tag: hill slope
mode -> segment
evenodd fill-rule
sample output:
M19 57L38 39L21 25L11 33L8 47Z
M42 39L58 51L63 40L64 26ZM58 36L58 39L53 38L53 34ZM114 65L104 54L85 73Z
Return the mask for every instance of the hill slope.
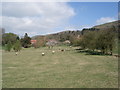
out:
M46 40L53 39L54 39L58 41L63 41L68 40L72 37L77 37L81 35L81 31L77 30L78 31L65 31L57 33L45 35L40 35L32 37L32 39L34 39L43 38L41 37L48 39Z
M119 21L113 21L115 22L111 22L99 25L92 27L95 28L101 29L114 27L117 29L119 25L120 26L119 22L118 24Z
M85 28L82 30L70 31L70 30L57 33L45 35L40 35L32 37L32 39L46 38L47 40L52 39L54 39L58 41L62 41L69 40L71 38L75 38L79 37L85 33L85 32L89 31L102 30L109 28L115 28L116 32L118 29L119 26L120 28L120 23L117 23L120 21L116 21L108 23L107 23L95 26L91 28Z

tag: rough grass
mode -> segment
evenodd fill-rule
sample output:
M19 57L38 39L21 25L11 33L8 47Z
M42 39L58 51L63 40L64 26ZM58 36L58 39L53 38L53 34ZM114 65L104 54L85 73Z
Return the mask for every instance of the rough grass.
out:
M52 50L49 49L44 47L44 48L35 49L33 48L28 49L24 49L20 52L18 56L15 55L15 52L4 52L3 50L3 88L117 88L118 86L118 58L117 58L113 56L107 56L91 55L87 55L84 53L78 53L73 48L69 51L62 52L57 49L62 48L68 48L66 47L56 47L52 49L55 50L55 54L52 54ZM40 55L43 51L45 54L45 56Z

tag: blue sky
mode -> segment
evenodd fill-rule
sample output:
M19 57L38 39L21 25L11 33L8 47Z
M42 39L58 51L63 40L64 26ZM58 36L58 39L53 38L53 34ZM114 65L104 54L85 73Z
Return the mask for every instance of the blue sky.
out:
M72 18L70 20L70 24L73 25L77 26L84 25L89 26L93 25L93 26L97 24L96 21L97 20L99 20L101 18L106 18L108 17L112 19L112 18L116 20L117 20L118 10L118 3L116 2L88 2L90 3L84 2L78 2L80 3L76 2L73 2L71 3L72 2L68 3L70 6L74 8L76 15Z
M14 2L9 3L5 2L7 3L3 3L2 7L3 13L2 11L2 16L0 16L0 20L2 17L2 23L3 23L2 27L6 29L6 32L12 32L17 34L21 36L25 33L27 32L30 36L39 35L41 35L53 33L68 30L81 30L84 28L88 28L97 25L105 23L110 22L117 20L118 14L118 3L116 2L75 2L66 2L58 3L60 2L44 3L24 3L26 2L20 3L12 3Z

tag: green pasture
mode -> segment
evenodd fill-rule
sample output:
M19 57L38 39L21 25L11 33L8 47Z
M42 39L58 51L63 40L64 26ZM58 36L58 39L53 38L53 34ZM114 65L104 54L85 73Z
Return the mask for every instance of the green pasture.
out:
M100 55L88 55L85 53L81 53L75 50L75 48L66 47L60 46L62 47L54 47L53 49L49 49L46 47L41 48L37 49L31 48L26 49L22 49L18 54L19 55L15 55L15 52L8 52L2 51L3 53L2 58L3 56L2 67L3 73L2 71L3 82L2 87L5 88L117 88L118 86L118 58L114 56ZM65 49L66 51L61 52L59 49ZM45 56L40 55L43 51L45 54ZM53 55L52 52L54 49L55 53Z

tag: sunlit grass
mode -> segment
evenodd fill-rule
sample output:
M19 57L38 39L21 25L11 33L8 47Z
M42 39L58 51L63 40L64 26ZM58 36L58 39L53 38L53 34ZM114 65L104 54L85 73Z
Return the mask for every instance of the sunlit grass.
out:
M87 55L84 53L79 53L73 49L69 48L70 47L54 47L53 49L55 52L55 54L52 54L52 50L45 47L37 49L32 48L26 49L21 50L17 56L16 57L15 52L4 52L3 50L3 88L117 88L118 86L118 58L117 58L113 56L107 56L91 55ZM59 51L59 48L62 49L68 49L68 51L63 52ZM45 56L40 55L43 51L45 54Z

